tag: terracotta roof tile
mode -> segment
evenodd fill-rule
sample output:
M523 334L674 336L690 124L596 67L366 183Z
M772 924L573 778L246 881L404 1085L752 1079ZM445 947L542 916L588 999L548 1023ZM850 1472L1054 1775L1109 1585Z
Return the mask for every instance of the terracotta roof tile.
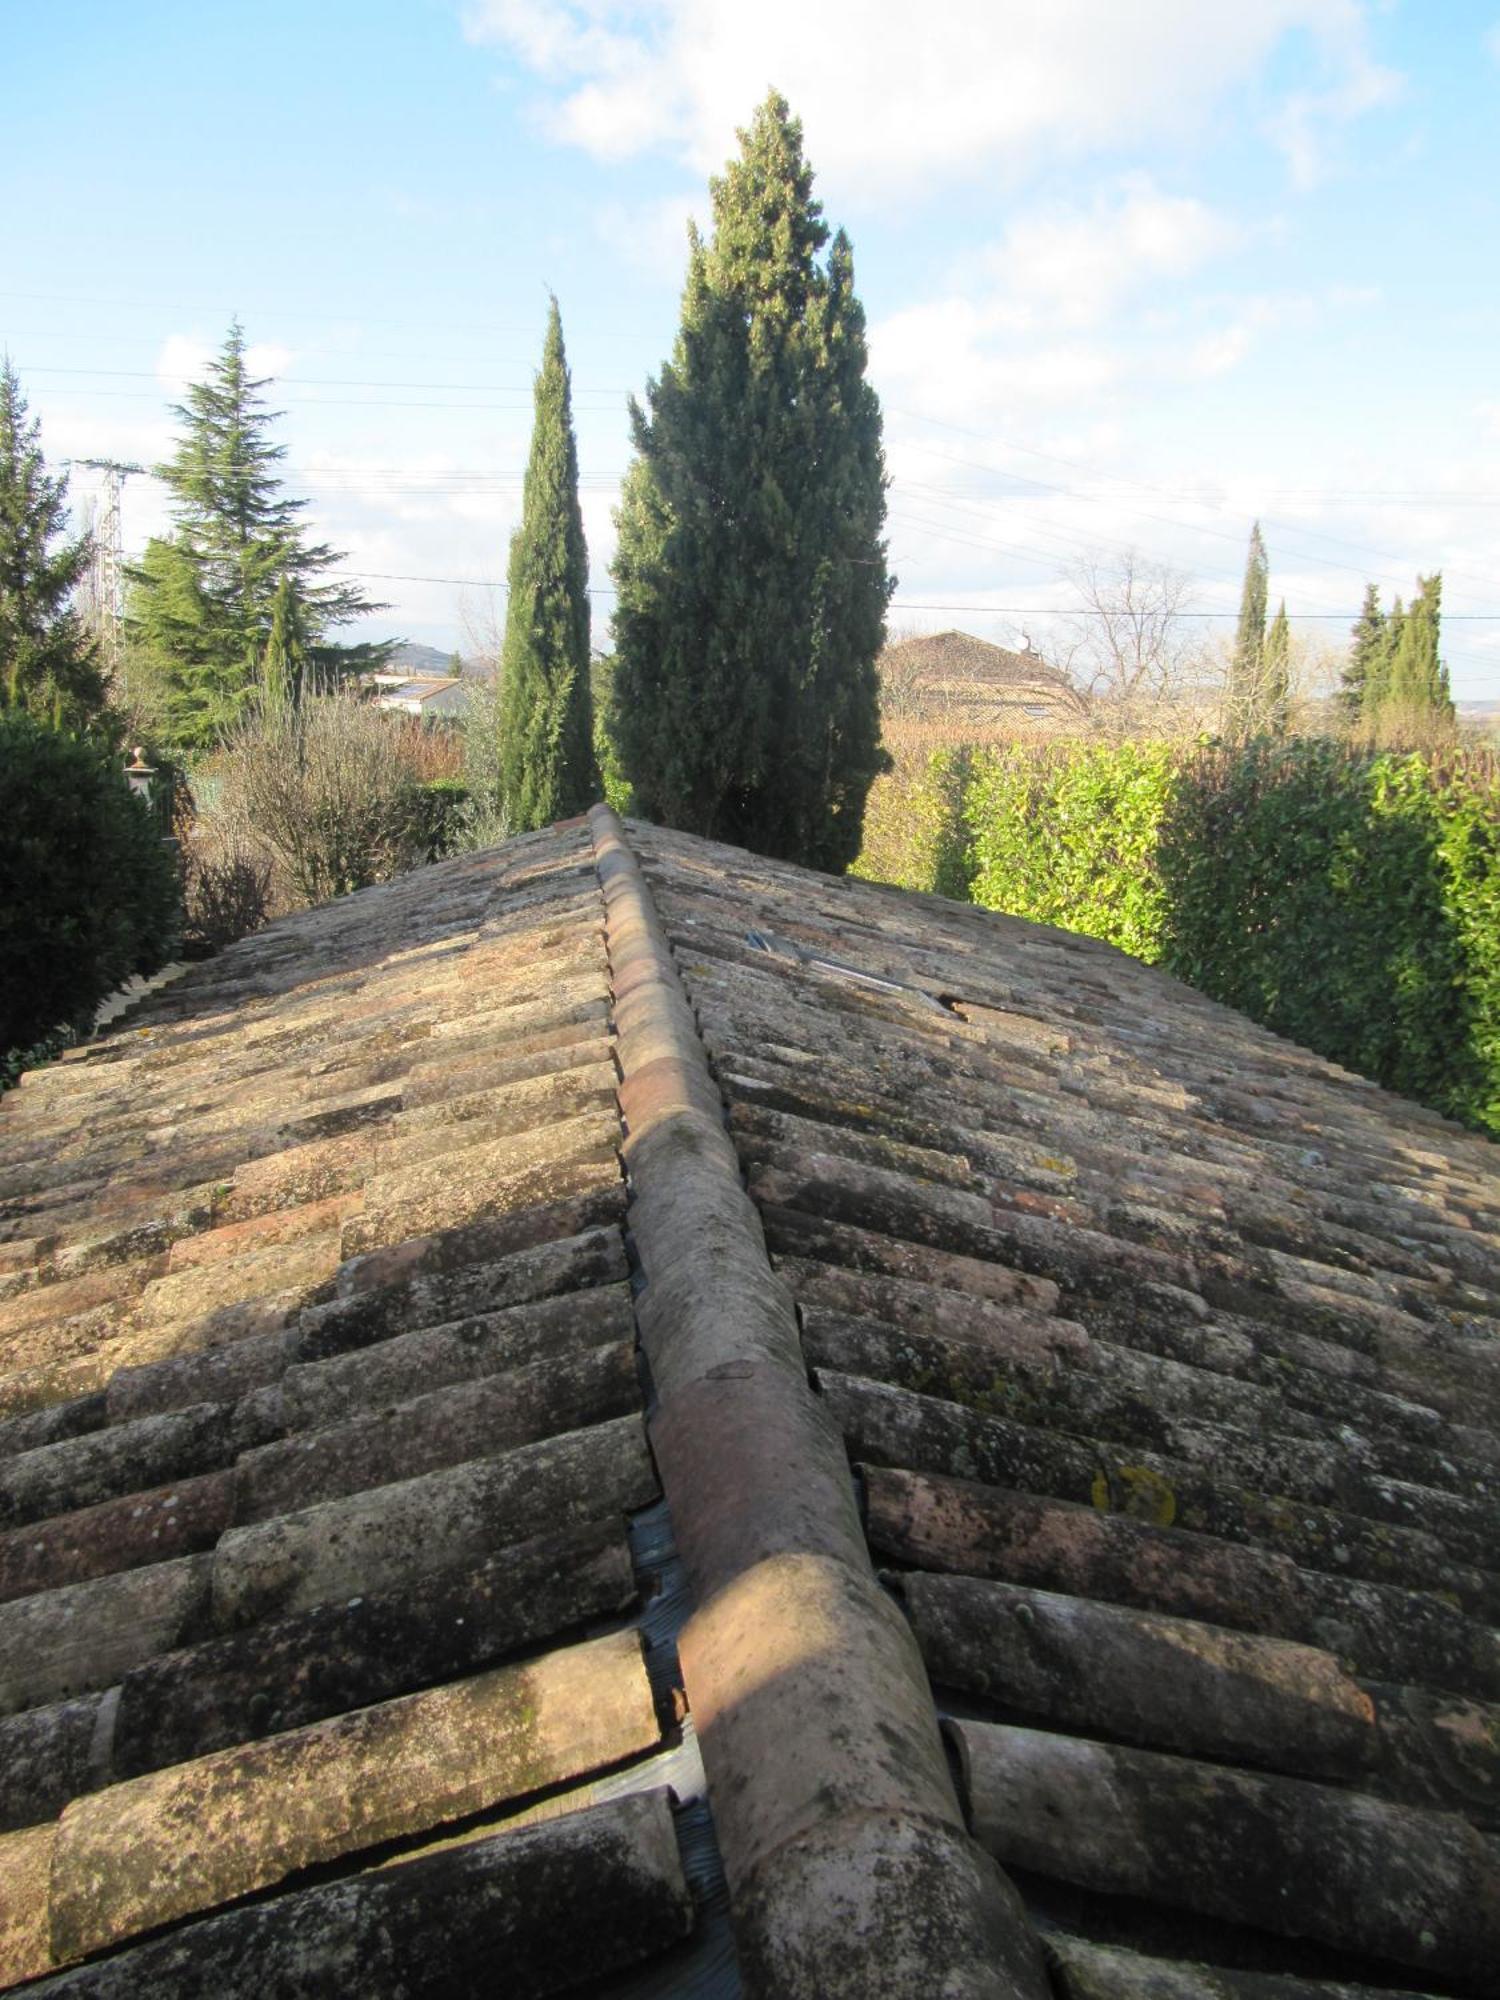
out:
M284 921L186 975L0 1104L0 1978L70 1995L489 1991L499 1953L518 1993L602 1982L644 1960L640 1993L921 1994L1079 2000L1353 2000L1378 1990L1487 1995L1500 1945L1500 1184L1494 1148L1322 1062L1092 940L787 866L596 814Z

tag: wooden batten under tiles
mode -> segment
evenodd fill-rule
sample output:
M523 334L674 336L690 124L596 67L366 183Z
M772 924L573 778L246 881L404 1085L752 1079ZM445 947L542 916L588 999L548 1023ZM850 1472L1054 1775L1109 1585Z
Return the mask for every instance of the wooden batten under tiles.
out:
M1500 1152L1095 942L945 902L798 870L601 810L281 922L187 972L0 1102L0 1985L65 1996L594 1994L1070 2000L1490 2000L1500 1986Z

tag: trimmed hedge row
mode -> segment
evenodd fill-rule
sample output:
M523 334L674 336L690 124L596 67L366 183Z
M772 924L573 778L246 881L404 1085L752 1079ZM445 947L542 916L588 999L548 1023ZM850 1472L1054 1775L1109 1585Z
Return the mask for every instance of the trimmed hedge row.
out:
M29 1048L58 1029L87 1026L100 1000L133 974L153 972L176 946L180 921L180 891L174 861L150 809L131 793L115 752L97 742L59 732L15 710L0 711L0 1053Z
M924 800L920 838L906 840L907 886L967 892L973 902L1105 938L1337 1062L1500 1137L1500 764L1487 752L1367 755L1329 742L1299 740L1237 749L1139 744L975 751L955 798L950 766L903 774L901 787L872 796L863 874L900 845L894 821Z

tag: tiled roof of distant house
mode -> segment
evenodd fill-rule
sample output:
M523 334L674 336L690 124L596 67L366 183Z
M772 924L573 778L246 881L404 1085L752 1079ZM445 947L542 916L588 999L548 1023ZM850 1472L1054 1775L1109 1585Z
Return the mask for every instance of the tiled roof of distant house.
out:
M376 706L399 709L413 714L436 713L460 713L466 705L470 690L465 680L458 676L401 678L388 675L372 676Z
M1065 673L1033 650L1007 649L964 632L953 630L898 639L884 649L876 665L882 681L882 703L892 714L921 716L982 727L1003 722L1056 721L1077 712L1077 696Z
M0 1968L68 1995L551 1992L1027 1995L1029 2000L1345 2000L1356 1991L1491 1995L1500 1954L1499 1157L1495 1148L1332 1067L1101 944L964 907L807 872L599 814L281 922L198 969L0 1105Z

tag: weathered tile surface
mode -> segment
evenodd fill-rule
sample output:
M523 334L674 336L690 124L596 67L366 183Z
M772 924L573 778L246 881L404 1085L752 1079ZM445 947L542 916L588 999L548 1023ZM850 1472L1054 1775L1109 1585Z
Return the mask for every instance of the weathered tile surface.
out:
M590 839L581 829L522 840L282 923L196 970L72 1060L31 1075L0 1109L0 1982L61 1968L65 1992L477 1991L493 1952L517 1954L536 1992L668 1949L694 1920L669 1807L661 1794L480 1841L390 1870L377 1865L458 1822L482 1831L531 1795L655 1752L675 1721L659 1704L635 1622L643 1609L626 1520L659 1496L645 1440L625 1245L609 975ZM557 1898L544 1923L515 1901Z
M0 1102L0 1982L71 1994L427 1993L560 1990L647 1960L661 1992L735 1991L734 1967L681 1956L715 1899L683 1878L682 1817L658 1791L581 1809L576 1780L646 1785L694 1690L747 1991L924 1993L1064 2000L1363 2000L1421 1992L1490 2000L1500 1948L1500 1185L1496 1148L1373 1088L1096 942L631 826L645 900L625 892L598 825L549 829L283 922L194 971ZM638 1542L661 1470L684 1570L664 1583Z
M805 1358L861 1472L869 1542L916 1634L961 1756L972 1824L1059 1939L1053 1970L1068 1995L1312 1994L1327 1977L1478 1995L1500 1978L1500 1157L1493 1146L1324 1063L1101 944L949 904L828 878L640 826L630 831L725 1102L728 1126L776 1266L797 1298Z

